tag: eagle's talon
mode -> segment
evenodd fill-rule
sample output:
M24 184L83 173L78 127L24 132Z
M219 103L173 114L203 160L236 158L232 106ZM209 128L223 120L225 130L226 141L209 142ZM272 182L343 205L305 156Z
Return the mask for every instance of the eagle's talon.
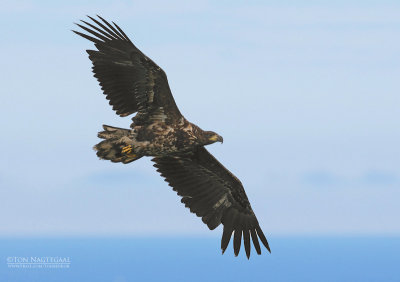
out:
M132 147L133 146L129 145L122 148L122 153L129 154L132 152Z

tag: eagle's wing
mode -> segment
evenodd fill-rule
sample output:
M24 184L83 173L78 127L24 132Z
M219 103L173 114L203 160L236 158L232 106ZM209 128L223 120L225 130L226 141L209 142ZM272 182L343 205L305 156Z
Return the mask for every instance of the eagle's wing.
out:
M258 238L259 237L266 248L270 251L267 240L262 231L255 215L251 207L241 182L202 146L194 152L188 153L186 155L157 157L153 158L154 165L169 184L182 198L182 202L194 213L201 218L204 223L212 230L222 223L224 227L221 243L221 248L224 253L228 245L233 231L234 235L233 243L235 255L238 255L240 249L242 235L247 257L250 257L250 235L255 248L258 254L262 254Z
M169 87L166 74L161 68L139 50L134 45L121 29L113 22L114 26L99 16L99 20L89 17L95 23L93 24L83 21L87 26L76 24L95 37L92 37L80 32L74 31L77 34L95 43L97 50L87 50L89 57L93 64L93 69L94 75L98 80L106 97L118 115L125 116L138 112L134 119L136 124L144 123L156 119L173 122L181 117L179 110L176 105Z

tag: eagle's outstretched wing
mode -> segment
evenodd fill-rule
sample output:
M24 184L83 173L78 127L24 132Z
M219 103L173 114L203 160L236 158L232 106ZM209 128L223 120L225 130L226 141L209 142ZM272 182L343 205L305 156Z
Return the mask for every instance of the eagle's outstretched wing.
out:
M174 156L156 157L152 159L154 165L169 184L182 198L182 202L194 213L201 218L204 223L212 230L222 223L224 227L221 243L221 248L224 253L229 243L233 231L234 233L233 245L235 255L238 255L240 249L242 235L247 257L250 257L250 235L258 255L262 253L258 239L258 236L269 252L270 250L267 240L262 231L255 215L251 207L241 182L230 172L214 157L203 147L199 147L196 151L180 156Z
M95 43L97 50L87 50L89 57L93 64L93 72L100 84L104 93L118 115L125 116L138 112L134 118L135 124L141 124L158 119L168 122L173 122L179 119L181 115L177 107L170 90L165 72L156 64L139 50L134 45L121 29L116 24L112 25L99 16L99 20L89 17L95 24L82 21L86 26L77 23L77 25L95 37L93 37L80 32L74 31L77 34Z

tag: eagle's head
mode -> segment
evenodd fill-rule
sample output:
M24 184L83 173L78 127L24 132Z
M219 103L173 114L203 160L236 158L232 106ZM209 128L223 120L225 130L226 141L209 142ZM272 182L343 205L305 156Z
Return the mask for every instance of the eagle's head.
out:
M210 131L205 131L204 134L204 141L205 145L211 144L216 142L220 142L223 143L223 137L214 132Z

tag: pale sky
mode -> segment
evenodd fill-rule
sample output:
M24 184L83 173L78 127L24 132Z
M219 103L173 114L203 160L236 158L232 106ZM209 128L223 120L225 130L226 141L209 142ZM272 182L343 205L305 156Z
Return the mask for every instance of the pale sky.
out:
M203 236L220 236L220 232L210 232L200 220L180 203L180 199L155 171L148 158L126 165L99 161L91 147L98 142L96 135L102 124L129 127L130 118L120 118L114 114L91 73L91 64L84 50L94 48L91 43L73 34L74 24L87 15L99 14L118 24L138 47L165 70L178 107L187 119L204 129L216 131L225 138L223 145L217 144L207 147L222 163L241 179L254 210L266 235L315 234L380 234L389 235L400 234L400 165L400 84L400 5L397 1L321 1L213 1L98 1L96 5L91 1L0 1L1 51L2 55L0 116L2 157L0 161L0 236L57 235L126 235L193 234Z

